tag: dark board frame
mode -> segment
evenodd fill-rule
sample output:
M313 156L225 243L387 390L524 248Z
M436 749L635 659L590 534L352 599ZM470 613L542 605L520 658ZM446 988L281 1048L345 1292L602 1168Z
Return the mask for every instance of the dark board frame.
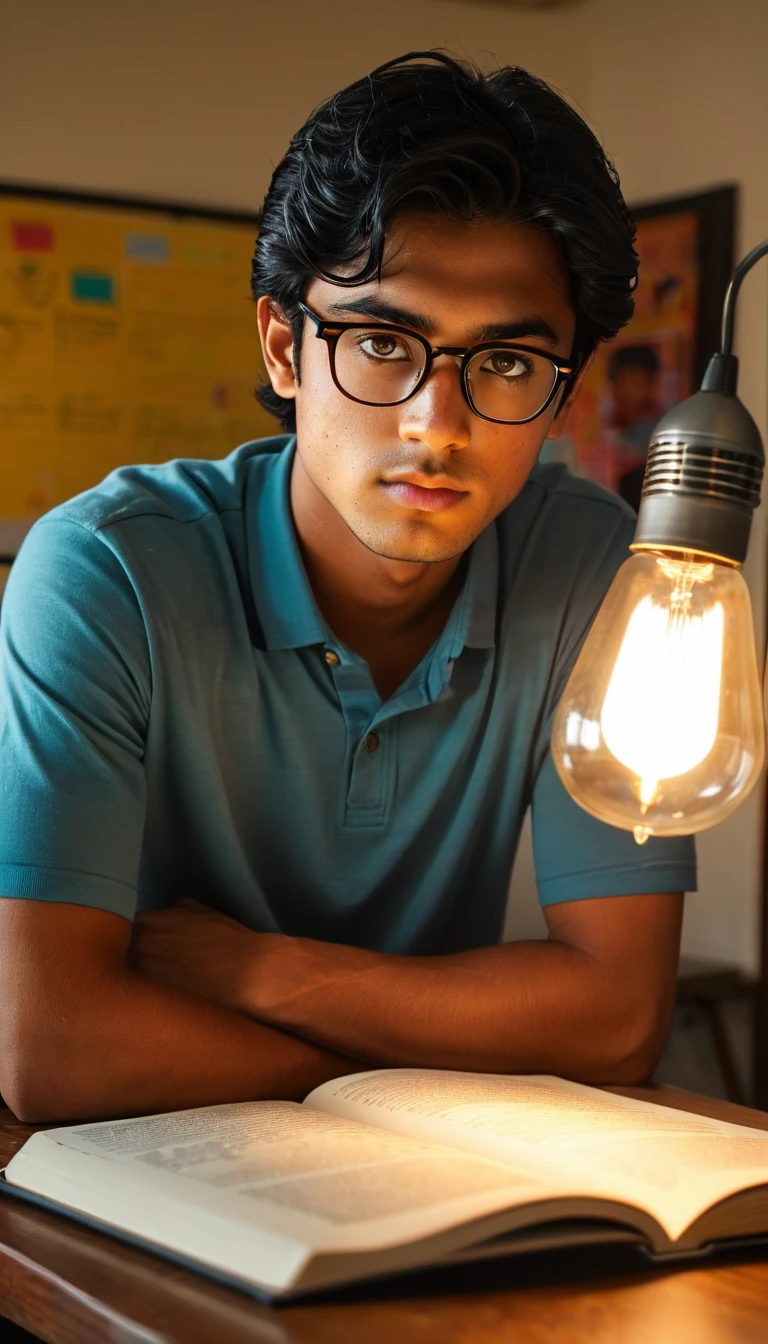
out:
M721 317L723 303L729 279L735 263L735 237L737 221L738 189L735 185L725 185L701 193L640 203L629 208L635 221L683 213L694 212L698 218L697 244L699 269L699 280L697 298L698 320L696 328L693 379L697 387L701 382L710 356L720 348Z
M105 194L81 190L73 190L15 179L2 178L0 182L0 195L6 196L19 194L44 201L126 210L132 209L167 215L178 219L191 217L227 223L258 226L258 216L256 211L238 211L210 206L203 203L183 202L131 194Z

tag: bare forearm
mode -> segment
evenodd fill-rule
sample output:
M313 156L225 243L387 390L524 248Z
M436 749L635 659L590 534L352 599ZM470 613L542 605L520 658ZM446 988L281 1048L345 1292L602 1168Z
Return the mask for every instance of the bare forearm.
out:
M600 1072L606 1056L623 1052L624 1021L611 1002L610 986L583 952L550 942L515 943L451 956L428 958L395 957L344 947L344 966L319 981L297 975L298 987L267 1006L260 994L253 1008L260 1017L314 1041L345 1052L365 1054L380 1064L500 1071Z
M426 957L400 956L280 934L259 934L192 902L138 920L132 947L136 965L159 981L182 989L191 985L201 995L331 1049L380 1064L502 1071L552 1071L591 1081L637 1082L653 1068L672 1014L682 905L679 892L575 901L547 908L549 940L508 944L449 955Z
M45 1120L142 1114L225 1102L266 1098L299 1099L321 1082L360 1067L313 1043L251 1020L242 1015L151 983L127 972L124 979L110 986L109 1002L93 1003L93 1013L79 1013L47 1034L43 1047L38 1035L35 1052L35 1085L24 1106L24 1119Z
M674 895L582 902L582 909L562 910L555 916L569 937L514 943L445 956L404 957L295 939L266 951L252 983L250 1011L258 1018L345 1053L362 1053L379 1064L519 1072L553 1072L592 1081L633 1081L649 1074L664 1042L674 1004L675 973L682 901ZM578 919L585 946L574 945ZM592 920L588 935L583 929L587 912ZM290 961L290 979L278 963Z
M0 1018L0 1088L7 1103L25 1120L48 1121L138 1114L232 1101L265 1098L299 1099L321 1082L360 1067L312 1043L247 1018L243 1014L158 983L125 968L120 935L101 957L101 966L87 946L90 928L84 925L81 964L62 964L57 954L56 918L52 930L40 938L28 959L0 957L4 1011ZM54 907L50 913L61 921L73 918L71 911ZM22 918L27 903L17 902L10 913ZM2 903L6 926L10 921L9 902Z

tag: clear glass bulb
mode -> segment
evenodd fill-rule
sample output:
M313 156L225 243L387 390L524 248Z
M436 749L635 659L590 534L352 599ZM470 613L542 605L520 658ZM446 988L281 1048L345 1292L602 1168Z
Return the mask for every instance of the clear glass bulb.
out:
M625 562L616 575L584 645L560 701L552 733L552 757L566 789L586 811L615 826L633 831L639 844L650 835L688 835L718 823L738 807L758 779L764 758L764 730L750 598L740 570L688 554L675 557L654 552L639 552Z

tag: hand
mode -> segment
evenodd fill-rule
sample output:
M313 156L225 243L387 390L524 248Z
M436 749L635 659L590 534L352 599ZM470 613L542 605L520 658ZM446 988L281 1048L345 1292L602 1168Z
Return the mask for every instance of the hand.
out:
M349 1022L349 999L359 1004L358 991L368 972L380 961L381 955L367 950L274 933L256 933L231 918L193 900L183 899L169 909L137 915L128 954L129 968L181 991L242 1013L266 1025L281 1028L333 1051L335 1034L324 1018L341 990L344 1022ZM354 1053L359 1058L365 1053L361 1039ZM350 1069L370 1066L351 1062Z
M128 954L128 964L131 969L177 989L245 1013L251 1012L251 987L258 978L258 966L263 960L270 944L294 941L284 935L256 933L229 917L191 899L184 899L165 910L141 913L136 918Z

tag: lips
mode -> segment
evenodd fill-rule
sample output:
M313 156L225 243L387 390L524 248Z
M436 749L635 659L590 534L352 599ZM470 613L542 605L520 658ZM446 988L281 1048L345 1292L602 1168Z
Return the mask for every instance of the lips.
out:
M436 486L432 487L425 487L409 481L397 481L393 482L382 482L382 486L392 499L404 507L426 511L444 511L456 505L468 495L466 491Z

